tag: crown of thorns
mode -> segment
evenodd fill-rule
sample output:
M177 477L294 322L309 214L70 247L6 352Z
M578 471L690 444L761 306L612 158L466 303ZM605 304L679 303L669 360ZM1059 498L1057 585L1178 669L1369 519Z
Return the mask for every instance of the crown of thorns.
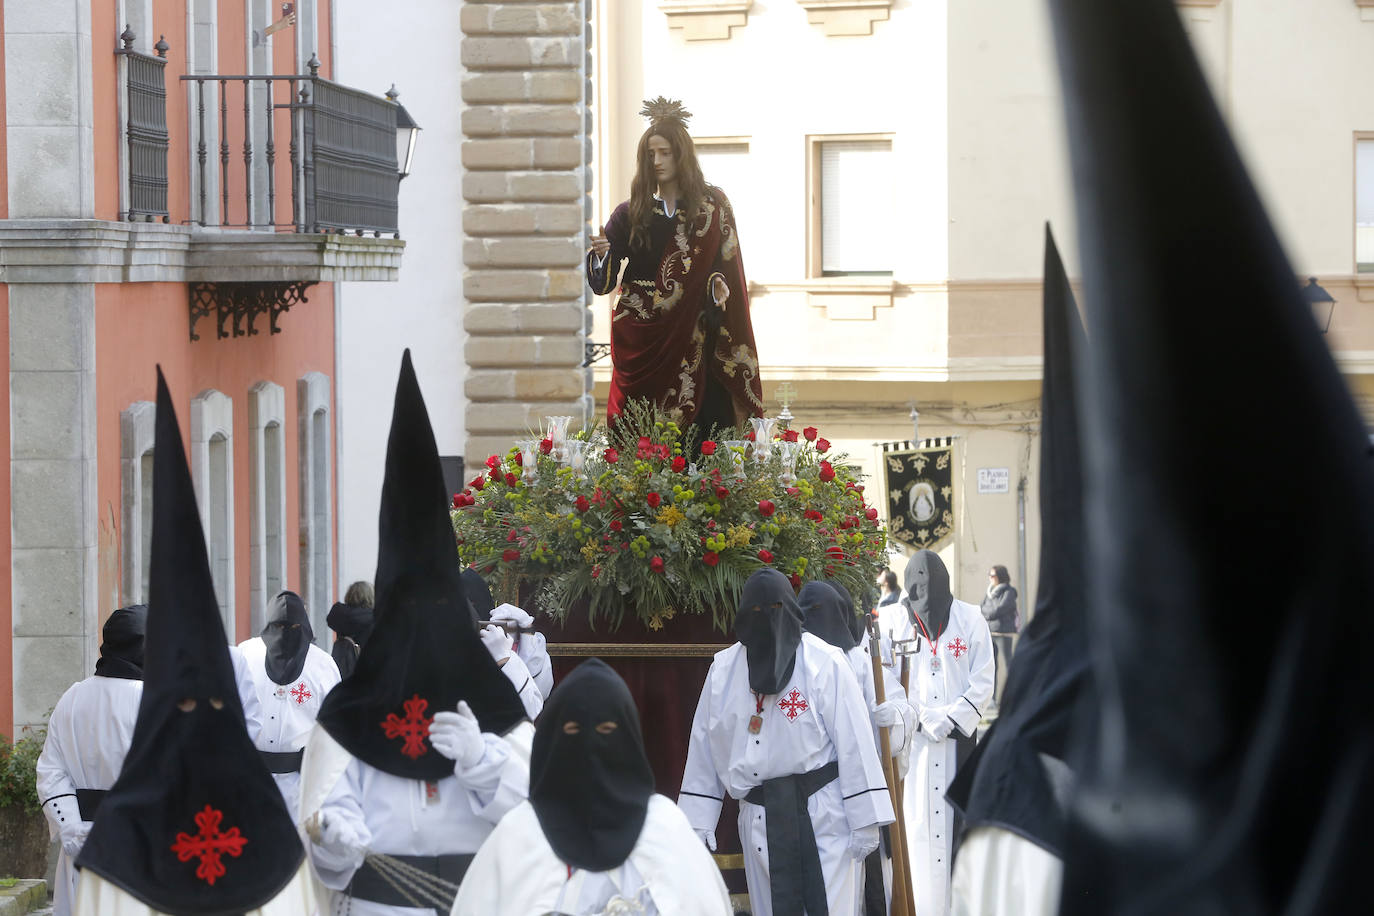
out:
M639 115L650 119L651 125L668 121L676 121L685 128L692 114L684 108L681 102L677 100L672 100L660 96L652 100L645 100Z

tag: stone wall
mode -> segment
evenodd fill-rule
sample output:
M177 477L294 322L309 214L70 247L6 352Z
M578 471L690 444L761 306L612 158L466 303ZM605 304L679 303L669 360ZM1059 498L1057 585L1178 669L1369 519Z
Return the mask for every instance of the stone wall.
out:
M467 437L464 453L469 467L477 468L488 454L505 450L548 415L572 415L580 419L590 414L589 375L583 368L587 296L581 266L585 243L586 145L584 2L466 2L462 12L463 119L463 247L467 380Z

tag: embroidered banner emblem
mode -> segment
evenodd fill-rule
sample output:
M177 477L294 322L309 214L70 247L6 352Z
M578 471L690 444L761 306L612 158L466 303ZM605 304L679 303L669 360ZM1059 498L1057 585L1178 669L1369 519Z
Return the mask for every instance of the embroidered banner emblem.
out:
M789 721L794 721L800 714L808 709L810 705L795 687L779 700L777 704Z
M387 738L402 737L404 742L401 753L414 759L426 753L428 749L424 744L424 739L428 736L433 719L423 715L429 703L417 694L403 704L406 716L402 718L391 712L381 724Z
M221 833L219 826L223 818L223 813L206 804L205 809L193 816L200 833L193 836L183 832L178 832L175 843L169 848L177 854L179 861L185 862L197 856L200 860L195 875L213 887L216 880L226 874L226 869L222 861L222 855L240 856L248 840L241 835L237 826Z

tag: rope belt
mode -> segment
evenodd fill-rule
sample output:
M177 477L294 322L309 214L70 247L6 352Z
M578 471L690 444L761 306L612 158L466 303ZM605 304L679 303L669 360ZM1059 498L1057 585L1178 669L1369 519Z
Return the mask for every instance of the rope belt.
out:
M303 758L303 749L292 752L278 752L258 751L260 757L270 773L278 774L300 772Z
M812 916L828 916L828 903L817 843L807 807L808 798L838 777L838 762L833 762L810 772L766 780L747 794L744 799L765 809L772 911L777 914L798 914L804 912Z
M80 815L83 821L93 821L97 810L107 794L109 790L85 789L75 789Z
M474 854L457 854L433 856L391 855L369 853L354 875L347 892L352 897L388 906L409 907L433 906L441 912L447 912L451 907L461 881L473 859Z

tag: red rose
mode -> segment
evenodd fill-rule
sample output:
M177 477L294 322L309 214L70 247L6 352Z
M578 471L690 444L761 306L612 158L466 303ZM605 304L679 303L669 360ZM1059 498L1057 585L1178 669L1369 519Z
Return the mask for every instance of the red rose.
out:
M788 487L784 489L788 496L796 497L800 495L800 490L795 487Z
M661 496L656 492L649 492L646 496L646 503L652 508L657 508L661 502Z
M576 497L575 506L578 512L585 513L590 508L590 504L585 496L580 495Z
M617 519L613 519L610 523L609 527L613 531L618 532L622 530L623 526L622 522Z
M514 455L514 461L517 466L523 466L523 452L517 451Z
M671 456L671 449L666 445L656 445L654 448L655 453L660 458L666 460Z
M685 458L682 456L675 456L672 460L671 466L674 473L681 473L686 467L687 463Z
M649 437L645 436L640 436L637 442L637 448L647 450L651 447L652 443Z
M744 435L744 440L749 441L755 441L755 434L752 430Z
M613 464L619 461L619 453L614 447L608 447L604 453L604 458L607 463Z
M833 480L836 476L832 465L827 461L822 460L820 463L818 476L820 481L825 482Z
M539 449L542 454L546 455L550 454L553 446L552 438L543 438L539 444Z
M827 547L825 553L829 559L843 559L843 548L836 545L834 546Z
M798 433L794 430L788 429L783 432L781 437L784 442L794 442L798 441Z
M865 515L868 520L876 522L879 516L878 510L874 507L869 507L866 511Z
M707 440L702 442L700 447L700 451L703 456L708 456L713 455L717 447L717 443L711 440Z
M818 434L818 428L809 426L803 429L803 435L807 441L815 441Z
M824 453L828 451L831 445L827 439L823 438L816 439L815 448L818 453Z
M514 549L506 549L502 555L502 560L505 562L514 562L520 559L520 554L518 550Z
M720 500L724 500L729 496L730 492L727 487L721 486L715 487L715 496Z
M505 476L506 485L513 488L517 486L519 479L515 473L508 472Z
M591 577L594 579L600 578L599 577L601 570L600 565L594 565L591 571Z
M509 542L514 542L518 540L518 534L515 529L511 529L508 531L507 540Z
M456 509L460 508L464 505L462 497L462 494L454 493L452 499L452 507Z
M654 556L650 562L651 571L658 573L662 573L664 569L664 562L661 556Z
M821 512L817 510L806 510L803 517L814 522L818 522L822 520L823 516Z
M719 555L715 552L707 552L703 554L702 562L708 566L715 567L719 561Z
M759 500L758 507L760 514L764 517L771 517L774 513L775 509L775 505L771 500Z
M794 590L801 588L802 581L799 574L794 573L789 577L789 581Z
M485 463L488 468L492 470L496 470L500 463L498 456L492 454L486 461Z
M774 561L774 556L767 548L759 550L758 555L759 560L766 564L770 564Z
M484 488L486 482L484 476L479 476L473 480L471 484L472 488L476 489L480 491Z

